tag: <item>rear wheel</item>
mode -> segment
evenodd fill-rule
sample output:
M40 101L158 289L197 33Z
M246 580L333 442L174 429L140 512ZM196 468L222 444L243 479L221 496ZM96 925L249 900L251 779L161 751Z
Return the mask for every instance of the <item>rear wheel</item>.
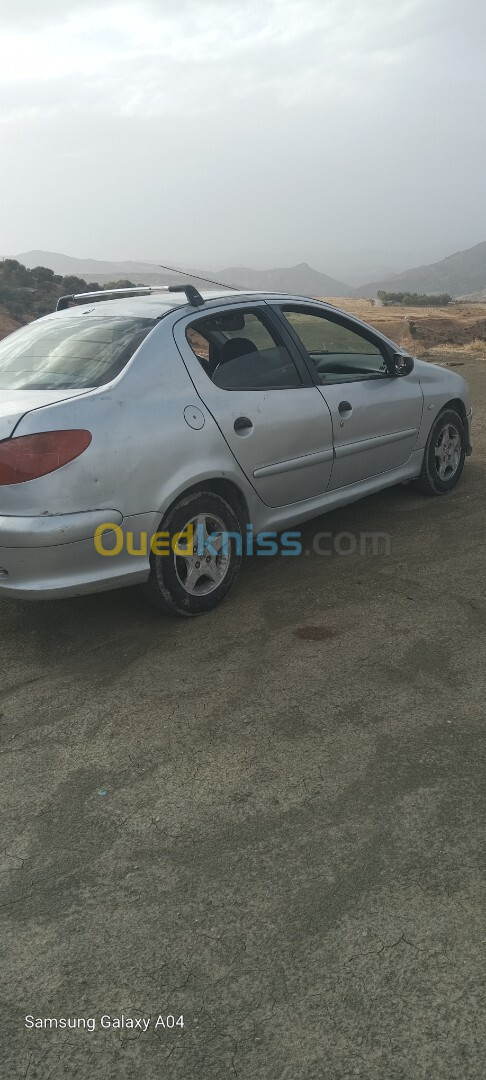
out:
M464 464L466 449L466 439L464 425L461 416L452 409L447 409L440 413L431 429L425 450L422 468L420 475L414 483L417 488L427 494L439 495L444 494L452 489L460 478Z
M236 578L241 564L241 557L235 537L226 534L241 534L240 523L232 507L220 496L212 492L200 490L182 498L173 506L160 526L160 531L169 534L169 547L165 554L151 554L150 561L151 566L149 579L141 588L151 604L163 612L188 616L204 614L218 605L228 593ZM183 533L179 543L173 544L174 535Z

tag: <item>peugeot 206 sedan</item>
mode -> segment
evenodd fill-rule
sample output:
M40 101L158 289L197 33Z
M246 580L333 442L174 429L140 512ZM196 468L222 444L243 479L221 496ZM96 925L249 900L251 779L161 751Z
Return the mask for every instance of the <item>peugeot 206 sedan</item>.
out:
M324 303L295 296L230 291L200 294L190 285L64 297L55 312L19 330L0 342L0 593L23 598L63 597L140 583L151 602L163 611L195 616L218 605L234 583L242 558L241 536L280 531L393 484L410 481L430 495L446 494L458 483L470 445L471 412L467 384L458 374L413 358L371 327Z

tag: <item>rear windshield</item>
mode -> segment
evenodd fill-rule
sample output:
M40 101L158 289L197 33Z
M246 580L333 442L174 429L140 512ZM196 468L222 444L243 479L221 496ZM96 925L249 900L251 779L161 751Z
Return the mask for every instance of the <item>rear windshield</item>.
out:
M62 389L95 388L112 380L124 367L154 325L154 320L137 318L72 316L32 323L0 341L0 389Z

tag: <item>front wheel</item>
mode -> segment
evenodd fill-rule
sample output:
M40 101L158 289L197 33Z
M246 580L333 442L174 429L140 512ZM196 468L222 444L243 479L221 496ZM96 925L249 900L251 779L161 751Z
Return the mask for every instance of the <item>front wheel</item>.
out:
M150 554L150 577L141 589L151 604L161 612L191 616L204 614L218 605L228 593L235 581L241 564L241 544L237 544L242 529L233 508L220 496L214 493L200 490L182 498L173 506L160 526L160 532L168 535L169 545L164 554ZM182 534L179 542L173 539Z
M460 416L452 409L445 409L437 418L431 429L425 450L422 468L420 475L414 484L417 488L427 494L438 495L445 494L455 486L460 478L464 465L466 449L466 436L463 422Z

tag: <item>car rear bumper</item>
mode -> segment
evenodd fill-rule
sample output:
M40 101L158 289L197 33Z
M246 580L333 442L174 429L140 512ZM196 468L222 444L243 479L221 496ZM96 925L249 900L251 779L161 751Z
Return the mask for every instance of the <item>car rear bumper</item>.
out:
M103 510L76 514L35 517L0 517L0 595L29 599L58 598L101 591L129 585L146 580L149 572L149 556L131 555L127 550L126 537L128 532L133 532L133 547L137 548L139 535L145 529L149 532L153 524L153 514L148 514L124 519L119 511ZM108 523L115 525L123 532L124 541L120 553L103 555L96 550L94 540L96 529ZM110 549L110 538L115 539L114 531L104 534L103 546Z
M97 527L108 522L121 526L124 516L117 510L96 510L87 512L58 515L27 516L0 516L0 546L10 548L22 547L27 548L50 547L94 538Z

